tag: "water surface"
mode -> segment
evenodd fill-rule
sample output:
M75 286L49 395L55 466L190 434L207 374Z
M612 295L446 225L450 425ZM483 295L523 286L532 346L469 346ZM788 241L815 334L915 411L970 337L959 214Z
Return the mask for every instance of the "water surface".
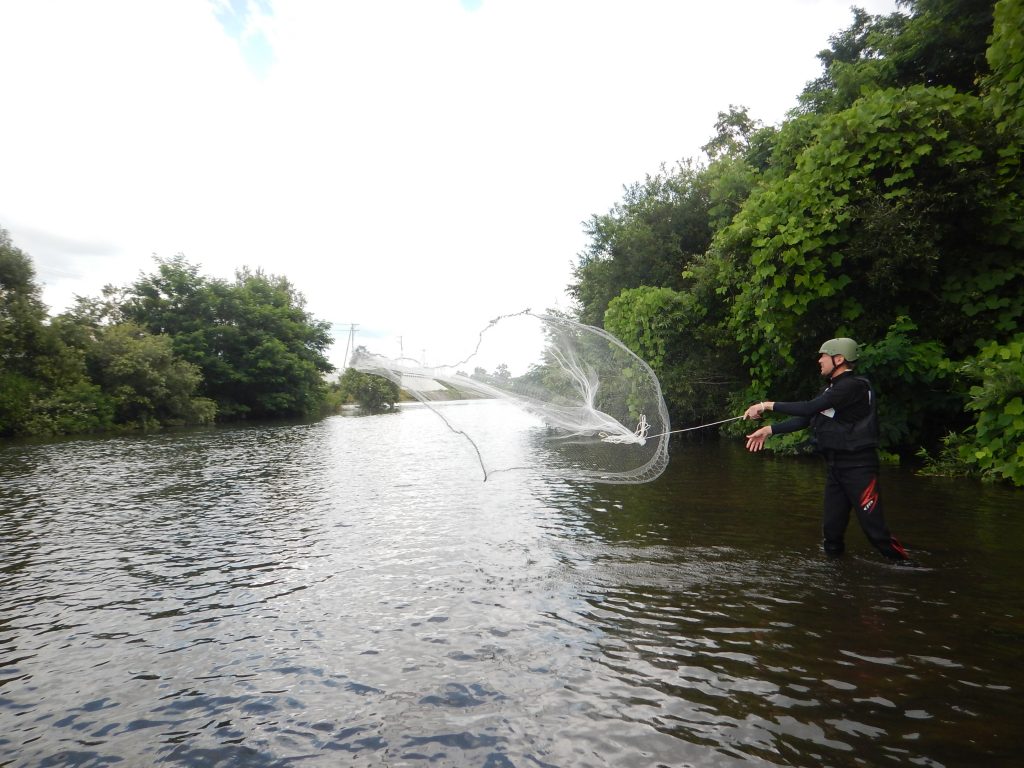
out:
M821 468L815 463L748 455L732 442L682 446L659 481L637 487L575 484L522 470L483 481L472 451L426 409L408 407L396 416L327 419L314 424L204 430L139 437L11 445L0 448L0 765L21 766L657 766L952 766L1021 764L1024 624L1020 564L1024 543L1024 493L962 481L930 480L887 469L882 484L891 526L925 568L905 570L883 564L852 523L845 559L826 562L817 548ZM530 462L529 442L510 439L510 450Z

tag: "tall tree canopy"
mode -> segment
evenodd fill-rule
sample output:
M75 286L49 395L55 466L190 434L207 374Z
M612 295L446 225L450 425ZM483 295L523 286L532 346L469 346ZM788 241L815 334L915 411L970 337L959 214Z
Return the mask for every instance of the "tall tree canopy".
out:
M570 291L581 307L581 320L599 326L609 302L623 289L647 285L681 287L681 271L690 258L705 251L712 235L708 214L708 195L702 177L691 164L682 164L672 173L663 166L660 172L628 187L623 200L606 215L594 215L585 227L591 242L585 253L581 254Z
M823 68L822 75L807 85L799 99L801 109L822 113L838 112L848 108L869 89L923 85L934 87L949 86L963 93L977 93L981 80L987 72L986 50L993 25L993 2L989 0L900 0L897 6L910 11L910 15L898 12L886 15L873 16L858 8L853 8L854 20L851 26L830 38L830 47L817 54Z
M334 369L324 355L331 342L328 323L314 319L305 309L305 299L285 278L246 269L238 271L233 282L202 277L197 268L179 256L169 259L157 259L157 272L141 276L127 291L123 310L124 316L154 334L168 334L173 340L175 352L202 372L201 393L216 402L220 418L266 418L315 414L325 393L323 375Z

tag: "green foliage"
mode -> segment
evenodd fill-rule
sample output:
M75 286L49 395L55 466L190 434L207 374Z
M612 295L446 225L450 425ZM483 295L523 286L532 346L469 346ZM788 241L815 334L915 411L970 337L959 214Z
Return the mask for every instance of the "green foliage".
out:
M979 382L971 388L968 409L978 414L977 422L969 432L969 442L959 447L961 460L978 470L982 476L1009 480L1017 485L1024 486L1024 334L1019 334L1007 344L989 343L962 369L966 375Z
M660 220L672 220L683 199L660 195L658 185L633 186L626 201L590 227L593 245L581 261L573 287L584 321L602 322L655 367L674 416L692 402L710 410L724 400L730 411L769 393L788 400L812 396L819 386L814 353L822 339L848 334L868 345L858 367L871 377L880 396L884 444L904 455L922 445L934 445L952 428L943 460L964 470L1008 477L994 430L1012 428L1016 400L987 395L997 377L978 361L978 339L1010 349L1024 321L1024 118L1024 0L918 0L899 3L904 12L875 17L855 8L852 26L830 39L830 48L820 54L824 74L805 89L798 107L779 128L762 128L739 106L720 113L713 138L705 147L711 162L691 176L692 188L700 190L713 243L703 253L671 241L676 234L666 228L646 243L672 255L678 274L647 268L655 258L633 260L647 200L657 200ZM707 372L726 383L722 396L702 396L695 385ZM772 448L799 449L800 437L773 441ZM744 362L749 378L729 365L728 352ZM975 464L968 467L958 448L968 444ZM964 381L969 374L982 382L969 393Z
M759 181L757 170L741 157L727 156L712 163L703 174L708 190L708 217L710 226L715 233L726 226L739 211Z
M800 97L801 109L822 114L840 112L850 107L863 96L879 89L919 86L952 87L962 93L977 93L977 83L987 74L986 51L993 20L993 3L989 0L904 0L900 5L910 9L910 16L898 12L887 15L873 16L858 8L853 8L854 20L850 27L830 38L830 47L817 55L823 66L823 75L807 85Z
M105 287L100 298L78 297L73 309L49 321L35 281L31 259L13 245L7 233L0 228L0 436L65 434L212 422L215 417L270 417L320 414L325 392L323 375L333 369L323 354L330 342L327 323L314 320L304 310L304 299L285 279L243 269L233 282L206 279L182 257L158 261L158 270L126 288Z
M995 5L992 38L986 55L993 75L986 81L989 87L988 102L996 120L998 131L1016 133L1019 145L1024 127L1024 0L1000 0ZM1008 161L1008 170L1013 170ZM1019 161L1015 170L1019 170Z
M334 370L324 355L331 342L328 323L315 320L304 309L304 299L285 278L243 270L238 272L234 285L218 285L221 295L219 320L222 324L219 351L233 370L228 378L229 388L216 390L220 402L228 402L255 416L267 417L312 415L316 412L324 393L323 375Z
M687 322L687 307L689 296L668 288L641 287L622 291L611 303L605 315L605 328L625 344L656 371L663 371L666 363L666 355L675 329Z
M234 282L207 279L199 274L198 269L179 256L168 260L157 259L157 272L140 277L127 291L122 314L153 334L169 334L177 354L198 367L203 376L200 393L216 402L220 419L310 416L319 413L326 391L322 375L333 370L324 354L331 342L328 323L315 320L304 309L304 299L285 278L246 269L238 271Z
M976 384L970 387L967 409L977 415L976 423L961 433L952 433L946 438L943 451L928 464L932 473L978 475L984 479L1008 481L1018 486L1024 486L1024 334L1018 334L1005 344L993 342L985 344L977 354L962 365L958 371Z
M673 420L694 421L722 412L726 408L729 393L742 379L739 355L717 332L718 326L708 318L716 303L713 293L704 294L693 286L690 291L680 292L667 288L641 287L624 291L612 301L605 315L605 328L618 338L653 369L658 376Z
M728 112L719 112L715 126L715 136L701 148L712 161L730 157L744 156L749 150L751 143L751 138L764 127L760 121L750 117L748 108L730 104Z
M894 86L928 85L933 87L950 86L963 93L976 93L979 81L987 72L986 50L993 23L993 1L988 0L908 0L904 4L912 7L913 13L906 25L898 29L899 34L887 36L882 55L891 63Z
M668 389L673 386L674 377L670 377L665 363L669 355L678 365L679 358L670 350L677 335L676 330L686 319L686 309L687 296L668 288L655 288L641 287L624 291L611 302L605 315L605 328L620 340L651 367L659 378L665 398L674 403L686 402L679 394ZM627 382L632 376L632 371L625 371Z
M46 310L40 298L40 288L36 285L34 268L28 256L14 246L7 231L0 228L0 371L30 376L34 371L34 359L44 346Z
M6 230L0 229L0 435L22 434L31 415L33 394L40 383L34 379L32 362L38 347L37 341L42 332L45 313L31 262L25 254L14 246Z
M894 85L894 69L891 62L884 56L884 51L906 26L910 19L899 12L886 16L872 16L862 9L853 7L854 19L850 27L829 38L830 47L820 52L817 56L823 67L822 76L807 84L799 98L801 111L822 114L837 112L847 108L869 89Z
M1005 242L1015 244L1019 251L1024 245L1024 175L1022 171L1022 153L1024 149L1024 0L1000 0L995 7L994 28L988 58L993 73L987 81L986 104L992 111L997 131L1006 138L1006 145L1000 149L997 170L998 178L1008 191L999 199L998 216L1006 232Z
M347 368L338 380L337 391L343 400L351 400L357 403L363 411L374 414L392 411L399 399L400 390L397 384L385 378L371 374L364 373L352 368Z
M615 205L608 214L593 217L585 227L592 243L580 257L569 292L579 302L581 322L601 327L608 303L623 289L651 285L679 288L682 284L682 270L693 256L703 253L710 242L711 232L708 217L708 195L701 175L689 164L682 164L671 174L664 166L661 172L627 188L623 202Z
M112 422L109 405L96 387L87 381L81 353L65 343L58 330L47 323L46 308L42 303L30 257L14 246L7 232L0 228L0 436L62 434L108 428Z
M827 116L812 113L793 114L776 132L771 143L771 152L763 178L765 182L784 178L796 168L797 160L806 148L816 141L818 132Z
M87 364L93 379L112 401L116 422L148 429L160 425L211 423L217 408L211 400L193 397L203 378L198 367L177 358L174 353L172 339L167 335L153 336L132 323L123 323L100 329L94 343L87 352Z
M0 436L12 436L28 433L28 425L33 415L33 401L36 384L33 380L15 371L5 370L0 372Z
M963 407L963 400L953 383L953 365L937 341L920 338L918 326L908 317L900 316L888 329L882 338L864 347L856 368L871 380L879 398L880 438L882 448L902 449L906 454L912 446L935 443L950 426L950 414L955 414Z
M733 328L749 361L756 388L776 382L776 372L822 339L842 332L869 340L881 337L899 315L913 313L950 354L962 354L978 336L996 336L1014 327L1024 312L1024 266L1017 257L1015 225L999 213L1000 183L994 172L1000 143L988 128L980 100L948 89L916 88L878 91L844 112L825 118L813 143L799 155L794 172L759 187L715 244L723 253L750 260L734 309Z
M32 399L32 412L25 424L25 434L36 435L64 435L103 432L123 429L125 425L118 423L114 398L103 392L100 386L82 378L75 378L58 387L52 388L46 393Z

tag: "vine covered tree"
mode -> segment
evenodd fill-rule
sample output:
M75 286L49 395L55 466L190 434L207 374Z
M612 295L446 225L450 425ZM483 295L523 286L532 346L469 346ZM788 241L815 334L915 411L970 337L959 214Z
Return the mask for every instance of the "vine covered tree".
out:
M611 329L657 369L674 416L717 418L711 409L776 390L803 393L814 383L812 354L822 339L848 334L869 344L862 358L883 398L884 445L904 455L945 442L941 465L1021 483L1024 475L1024 385L1019 352L1024 313L1024 202L1022 88L1024 81L1024 0L906 0L893 15L873 16L855 8L852 26L830 39L830 48L821 52L822 76L808 84L788 118L778 127L762 127L740 106L719 114L714 136L704 147L710 161L673 178L700 195L663 195L665 175L628 189L624 202L589 224L592 245L581 257L571 289L583 320ZM651 226L684 217L711 236L704 247L675 228Z

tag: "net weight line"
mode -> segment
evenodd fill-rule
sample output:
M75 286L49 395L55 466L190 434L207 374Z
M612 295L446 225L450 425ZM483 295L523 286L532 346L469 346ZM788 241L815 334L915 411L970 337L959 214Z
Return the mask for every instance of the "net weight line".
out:
M651 438L697 430L727 423L744 418L744 416L740 415L713 422L700 425L688 428L685 428L662 433L658 435L649 436Z

